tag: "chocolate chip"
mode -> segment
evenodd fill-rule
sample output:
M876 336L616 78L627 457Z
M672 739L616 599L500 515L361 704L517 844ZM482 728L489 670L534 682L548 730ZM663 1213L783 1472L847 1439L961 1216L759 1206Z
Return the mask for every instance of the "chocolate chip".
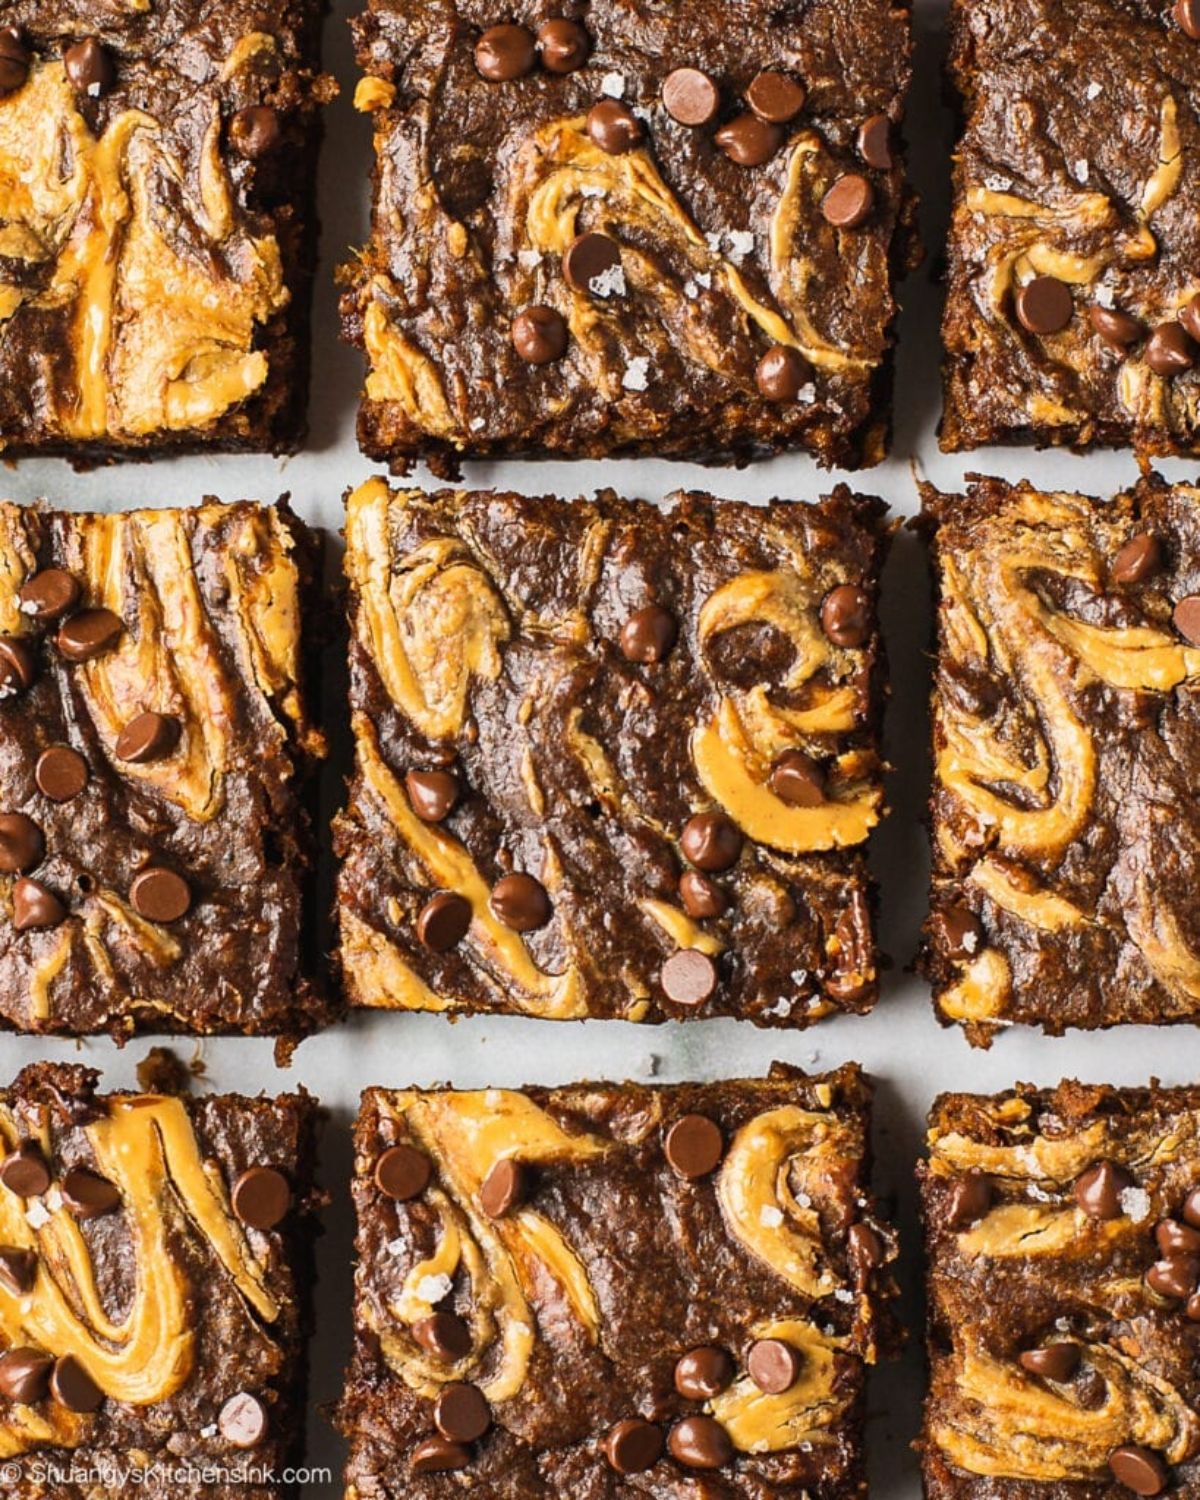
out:
M764 164L776 154L784 140L784 133L780 127L763 120L753 113L745 112L716 130L714 138L717 145L731 161L740 166L752 167Z
M251 1449L261 1444L266 1437L269 1425L266 1407L253 1393L241 1391L229 1398L223 1405L218 1416L218 1429L222 1437L233 1446L240 1449Z
M935 911L930 918L930 932L933 943L941 954L954 961L964 961L975 957L984 945L985 935L982 924L976 915L964 906L952 905Z
M268 105L255 105L238 110L229 120L228 133L231 146L241 157L253 161L264 159L278 150L282 142L283 131L277 111Z
M619 639L620 650L627 660L649 665L660 663L674 646L678 631L677 619L669 610L657 605L649 605L636 611L626 619L621 628Z
M1037 276L1018 290L1015 299L1015 309L1018 320L1028 332L1039 335L1051 334L1065 328L1073 316L1074 304L1070 288L1063 281L1051 276Z
M0 1162L0 1183L16 1195L24 1198L39 1197L47 1191L52 1181L50 1170L41 1149L36 1142L28 1140L19 1143L17 1149Z
M21 813L11 812L0 814L0 873L16 873L26 871L34 867L42 860L45 851L44 838L41 830L33 820Z
M586 118L586 130L589 137L598 148L609 154L618 155L626 153L640 143L643 137L642 124L628 107L614 99L606 98L594 103Z
M790 75L776 71L762 71L752 80L745 93L746 101L755 115L762 121L778 125L791 121L803 108L807 96L804 87Z
M492 910L504 925L517 932L529 932L544 926L550 919L552 912L551 902L545 889L537 879L524 872L514 872L502 877L493 888L490 899Z
M172 752L179 739L180 725L176 717L148 711L138 715L127 724L118 736L114 747L117 758L127 762L139 764L152 762L163 758Z
M798 750L785 751L775 762L767 779L770 790L788 805L812 808L822 805L825 793L825 781L821 770L809 756Z
M37 664L33 653L25 642L17 637L0 636L0 702L28 689L36 677Z
M111 54L95 36L84 38L68 47L63 54L64 68L68 79L76 93L95 99L112 87L116 80L116 71Z
M687 870L679 879L679 892L685 912L694 919L718 917L728 908L729 900L724 890L706 876L694 870Z
M21 877L14 882L12 890L13 927L20 932L58 927L68 917L67 909L55 894L40 882L27 877Z
M15 1296L23 1296L32 1290L36 1279L37 1265L37 1256L32 1250L2 1245L0 1249L0 1284Z
M682 1116L671 1125L664 1139L664 1151L669 1164L678 1175L689 1180L696 1180L711 1174L720 1163L724 1153L724 1141L720 1127L709 1117L694 1112Z
M649 1422L635 1418L624 1420L614 1425L605 1436L602 1446L605 1457L611 1468L623 1476L650 1470L661 1458L664 1444L661 1430Z
M1200 39L1200 0L1176 0L1172 13L1177 24L1189 38L1195 40Z
M954 1179L946 1196L945 1209L946 1223L951 1230L958 1230L971 1226L987 1215L993 1202L994 1192L990 1178L975 1168Z
M1148 1286L1159 1295L1168 1299L1185 1300L1198 1290L1200 1279L1200 1260L1196 1256L1171 1256L1157 1261L1147 1271L1145 1279Z
M1117 1481L1138 1495L1151 1496L1159 1494L1167 1485L1167 1471L1160 1457L1151 1450L1133 1445L1126 1445L1116 1449L1110 1454L1108 1462L1110 1470Z
M825 194L821 206L823 216L831 226L841 229L852 229L861 225L871 213L874 203L874 190L869 180L857 173L842 175Z
M535 37L524 26L508 23L490 27L481 34L475 46L474 59L476 68L482 77L493 82L509 82L525 76L533 70L537 56Z
M463 1382L454 1382L443 1387L434 1402L433 1415L435 1425L442 1437L451 1442L467 1444L480 1439L491 1425L491 1412L488 1402L476 1386Z
M855 1271L857 1290L864 1291L869 1284L870 1272L883 1264L886 1252L882 1238L871 1225L860 1221L850 1227L847 1238L847 1249L850 1262Z
M1111 565L1110 580L1118 586L1127 586L1140 584L1159 572L1163 563L1162 547L1158 537L1152 532L1143 532L1133 536L1120 548Z
M1192 339L1200 342L1200 294L1195 294L1189 300L1178 312L1178 320Z
M21 612L41 623L55 621L76 608L81 592L79 580L67 570L52 567L38 571L23 584L18 594L18 606Z
M74 1412L88 1414L97 1410L105 1397L102 1391L79 1360L72 1355L65 1355L55 1360L50 1376L50 1394L61 1405Z
M250 1227L264 1231L273 1229L285 1219L292 1206L292 1191L288 1179L276 1169L263 1166L255 1166L244 1170L236 1180L231 1197L234 1210L240 1220Z
M83 791L89 779L89 768L86 760L77 750L65 745L55 745L48 748L41 753L35 766L35 781L40 791L50 800L60 803L70 801Z
M1113 1220L1122 1216L1121 1193L1133 1185L1133 1178L1125 1169L1107 1160L1098 1163L1080 1175L1073 1187L1074 1199L1084 1214L1091 1218L1104 1221Z
M732 1358L726 1350L716 1346L699 1346L684 1353L677 1361L674 1368L674 1383L676 1391L687 1400L708 1401L732 1384L736 1372Z
M680 124L690 127L707 125L716 116L720 103L719 91L715 82L703 71L688 66L672 70L664 80L661 94L663 106L669 115Z
M866 119L859 127L856 142L859 155L868 166L881 171L887 171L895 164L891 148L891 123L886 114L875 114Z
M583 25L570 19L556 18L543 23L537 32L536 43L543 68L552 73L560 75L570 73L580 68L586 60L591 46L589 34Z
M43 1401L48 1393L53 1360L34 1348L19 1347L6 1351L0 1358L0 1395L13 1402L24 1405L32 1405Z
M576 237L563 256L563 273L567 283L577 290L607 297L614 288L615 274L621 268L621 253L618 244L608 236L597 232L587 232Z
M715 873L729 869L737 862L742 849L743 837L737 826L723 813L711 811L693 815L684 826L681 836L681 848L686 860L704 872Z
M829 640L839 647L854 648L862 646L870 637L872 621L870 596L859 585L847 583L835 587L826 594L820 608L820 619L823 631Z
M1185 1307L1185 1315L1189 1321L1200 1322L1200 1293L1190 1296Z
M1145 327L1138 318L1117 309L1106 308L1097 304L1090 307L1088 316L1093 329L1105 342L1118 349L1124 350L1140 340L1145 334Z
M166 924L179 920L190 910L191 894L187 883L175 872L159 866L149 866L139 873L130 886L129 899L135 911L149 921Z
M425 822L436 823L444 820L454 808L460 795L459 783L453 774L442 770L425 771L411 770L405 776L405 785L411 807L418 818Z
M733 1456L733 1445L726 1430L713 1418L702 1415L685 1417L673 1427L668 1437L668 1448L672 1456L685 1467L702 1470L715 1470L729 1463Z
M1195 362L1196 346L1180 323L1173 321L1159 324L1151 334L1144 348L1144 359L1154 373L1165 379L1190 370Z
M444 891L436 894L422 907L417 920L417 934L421 943L432 951L442 953L450 951L467 935L473 916L471 904L462 896L456 893Z
M796 1349L782 1340L772 1338L759 1340L752 1345L747 1356L747 1369L751 1379L760 1390L769 1395L779 1395L790 1389L799 1377L801 1361Z
M812 380L812 369L806 359L793 347L775 344L760 357L755 370L755 383L761 395L768 400L778 402L794 401Z
M82 610L72 616L59 628L55 640L61 656L74 663L83 663L99 657L113 648L124 630L123 622L113 611L103 608Z
M1157 1244L1162 1255L1168 1258L1184 1255L1200 1255L1200 1231L1172 1219L1166 1219L1157 1224L1155 1233Z
M1078 1345L1065 1342L1057 1342L1039 1348L1023 1351L1018 1357L1018 1362L1023 1369L1042 1378L1057 1382L1068 1381L1080 1365L1081 1352Z
M78 1218L86 1220L104 1216L118 1209L121 1205L121 1195L117 1187L110 1180L87 1168L77 1167L68 1171L62 1181L62 1196L67 1206Z
M528 1170L522 1163L511 1158L502 1158L490 1169L480 1189L480 1204L485 1214L493 1220L503 1218L526 1201L530 1187L530 1176Z
M1194 646L1200 646L1200 595L1191 595L1183 598L1175 605L1172 616L1174 626L1178 633Z
M557 360L564 354L568 343L568 327L562 315L554 308L544 305L532 305L517 313L511 325L511 339L518 356L526 362L535 365L543 365Z
M432 1163L426 1153L409 1144L398 1144L387 1149L377 1159L374 1170L374 1179L377 1186L385 1195L397 1201L409 1201L424 1192L432 1177Z
M1189 1192L1182 1205L1180 1212L1186 1223L1196 1228L1200 1228L1200 1188L1195 1188Z
M20 89L27 81L31 59L29 50L17 28L0 28L0 96L6 96Z
M463 1444L446 1440L441 1437L430 1437L422 1442L413 1450L410 1460L410 1467L413 1472L419 1474L456 1471L467 1467L471 1461L471 1450Z
M674 1003L690 1007L699 1006L710 998L717 985L717 971L712 959L696 949L683 949L671 955L663 965L660 974L660 982L666 998Z
M412 1327L413 1337L427 1352L448 1363L454 1363L467 1357L473 1348L470 1330L462 1318L452 1312L436 1312L417 1322Z

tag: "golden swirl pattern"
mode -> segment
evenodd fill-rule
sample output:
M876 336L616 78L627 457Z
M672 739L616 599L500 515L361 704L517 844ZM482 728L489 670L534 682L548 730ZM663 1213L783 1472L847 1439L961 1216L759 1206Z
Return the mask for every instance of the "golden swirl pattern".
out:
M215 101L199 163L198 191L193 190L182 162L165 146L159 122L141 110L126 110L110 121L99 140L90 133L61 62L35 62L26 85L0 102L0 255L29 269L50 268L45 280L0 280L0 328L22 308L74 308L71 344L76 390L48 417L62 437L75 441L133 438L157 431L203 428L262 387L267 375L267 356L253 347L256 329L287 304L279 248L273 236L252 237L238 226L221 153L221 121ZM165 203L187 219L188 235L214 247L213 255L181 254L161 223Z
M5 1245L36 1252L39 1270L32 1291L23 1295L0 1284L0 1337L6 1347L33 1346L76 1358L107 1398L143 1407L168 1399L189 1379L195 1364L194 1291L170 1242L175 1200L255 1315L269 1325L280 1310L265 1269L231 1211L220 1175L202 1157L183 1102L172 1098L112 1099L107 1114L84 1128L99 1171L119 1188L135 1278L127 1308L116 1319L109 1314L99 1290L87 1243L71 1211L49 1194L42 1200L47 1210L40 1228L32 1225L23 1200L8 1192L0 1193L0 1239ZM45 1446L74 1447L86 1436L88 1420L54 1404L34 1410L7 1405L0 1419L0 1458ZM12 1150L23 1133L10 1112L0 1110L0 1130L5 1150Z

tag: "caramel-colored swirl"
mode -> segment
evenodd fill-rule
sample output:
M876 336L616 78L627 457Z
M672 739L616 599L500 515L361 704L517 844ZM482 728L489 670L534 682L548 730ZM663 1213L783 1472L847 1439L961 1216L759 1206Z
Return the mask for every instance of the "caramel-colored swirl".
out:
M187 1223L257 1316L270 1324L280 1311L265 1271L233 1214L219 1172L202 1158L184 1104L177 1099L150 1097L112 1101L106 1115L85 1127L98 1170L121 1189L123 1230L129 1235L133 1288L127 1305L114 1317L99 1288L87 1242L71 1212L50 1194L40 1200L48 1214L39 1228L33 1228L23 1199L0 1191L0 1239L5 1245L33 1250L39 1258L33 1291L24 1295L0 1286L0 1336L7 1348L32 1345L58 1356L73 1354L109 1399L143 1407L168 1399L189 1379L195 1364L194 1290L172 1241L181 1207ZM35 1412L11 1406L0 1417L0 1456L10 1456L36 1446L77 1446L90 1424L55 1403ZM10 1112L0 1112L0 1133L10 1150L23 1132Z
M1096 680L1114 689L1164 693L1200 676L1200 651L1155 626L1101 626L1083 621L1050 604L1037 582L1051 576L1069 580L1101 595L1106 587L1106 553L1094 538L1092 505L1081 496L1021 490L1001 511L973 523L969 553L942 556L942 647L949 668L1004 676L1024 698L1020 736L1014 736L1008 716L976 713L953 693L939 693L936 711L938 781L955 806L940 822L941 854L1008 916L1049 932L1083 924L1086 915L1068 898L1052 889L1018 887L987 850L1049 869L1086 828L1096 789L1096 748L1078 692ZM1129 922L1130 936L1140 945L1147 965L1168 991L1193 1002L1200 991L1200 960L1185 947L1178 924L1161 900L1156 909L1143 899ZM1010 978L1007 966L984 951L966 965L963 979L943 1001L945 1010L959 1020L992 1020L1004 1013Z
M844 732L855 726L853 689L836 685L813 685L805 709L777 707L760 684L738 698L723 696L712 719L696 728L692 738L692 757L703 788L753 840L795 855L861 843L878 820L882 791L873 759L851 751L841 756L836 764L838 790L815 807L793 806L776 795L767 783L772 763L784 750L805 746L806 736ZM794 694L833 661L836 653L816 621L821 590L800 558L791 569L739 574L706 599L698 617L701 647L708 647L719 634L749 623L767 623L786 636L793 648L793 661L780 688Z
M1184 1393L1151 1372L1141 1361L1111 1344L1088 1344L1083 1350L1088 1365L1104 1382L1104 1400L1096 1406L1082 1406L1072 1385L1054 1386L1027 1373L1013 1361L1001 1361L975 1348L953 1354L941 1368L935 1389L952 1393L947 1403L935 1403L930 1438L955 1467L973 1474L1037 1481L1086 1480L1109 1483L1108 1455L1126 1443L1148 1447L1175 1464L1200 1449L1200 1421Z
M837 1354L846 1348L847 1340L824 1332L799 1319L779 1319L762 1322L748 1331L753 1339L779 1339L793 1347L800 1355L800 1373L794 1384L781 1394L765 1394L746 1374L711 1401L711 1411L740 1452L755 1454L792 1450L832 1442L831 1429L840 1421L855 1398L854 1384L847 1381L837 1390Z
M74 308L71 345L75 390L48 415L62 436L76 440L129 439L155 431L204 428L261 387L267 376L267 356L253 347L257 328L288 302L276 239L249 235L238 223L220 148L221 120L214 101L194 183L180 158L168 148L158 121L142 110L127 110L113 117L98 140L90 132L60 61L35 61L27 83L0 102L0 254L50 274L0 283L0 319L9 319L24 305L42 309Z
M440 1182L426 1194L442 1221L434 1254L410 1268L399 1295L388 1308L388 1322L376 1329L389 1364L417 1393L431 1397L447 1381L465 1378L488 1356L490 1373L480 1387L493 1404L514 1397L524 1384L535 1336L534 1308L544 1297L548 1277L575 1326L590 1344L599 1338L599 1313L585 1267L555 1224L532 1208L520 1207L499 1220L490 1220L479 1206L479 1192L491 1169L504 1158L528 1163L567 1165L597 1157L610 1149L607 1141L585 1134L568 1134L548 1113L519 1092L492 1090L482 1092L400 1093L387 1095L386 1107L438 1163ZM471 1282L472 1353L454 1365L427 1356L408 1331L413 1323L428 1315L460 1270Z
M854 1159L856 1148L848 1125L834 1115L787 1105L755 1116L738 1130L723 1161L716 1191L729 1229L748 1251L789 1284L797 1294L812 1301L836 1292L842 1283L827 1261L819 1214L821 1206L836 1207L838 1172Z
M472 678L495 680L500 671L501 649L512 631L506 610L489 577L459 542L451 538L433 539L406 558L394 559L390 535L391 504L403 507L404 495L391 496L385 481L375 478L366 482L350 496L347 512L347 566L357 594L359 636L377 666L390 697L423 734L432 739L451 737L463 728Z

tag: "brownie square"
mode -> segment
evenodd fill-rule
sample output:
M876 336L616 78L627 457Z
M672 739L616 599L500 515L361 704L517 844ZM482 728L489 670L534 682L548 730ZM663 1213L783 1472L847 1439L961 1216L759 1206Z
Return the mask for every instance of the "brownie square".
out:
M307 395L309 294L315 251L314 185L320 106L336 89L316 72L323 0L163 0L115 4L105 0L9 0L0 45L0 455L65 454L80 463L193 448L294 451L303 436Z
M0 1095L0 1220L0 1430L5 1495L15 1500L67 1500L134 1492L151 1500L281 1500L298 1492L283 1476L302 1454L312 1238L320 1199L312 1180L318 1106L304 1093L252 1099L226 1094L191 1100L163 1095L95 1094L98 1075L90 1069L37 1064Z
M207 501L197 508L86 514L0 504L0 1019L15 1030L77 1034L108 1031L120 1039L136 1030L246 1033L298 1038L327 1017L309 977L311 895L307 788L324 741L308 720L304 689L307 601L315 586L316 540L286 507Z
M349 497L346 558L351 608L351 703L357 762L347 810L337 826L342 975L351 1004L417 1010L497 1010L557 1019L599 1016L639 1021L730 1014L766 1025L802 1026L834 1010L866 1011L878 993L865 841L882 808L877 729L883 687L875 599L886 534L881 503L840 489L822 502L755 506L678 493L663 508L602 493L592 502L500 493L391 491L376 478Z
M991 1097L953 1093L936 1100L930 1119L930 1160L919 1168L927 1254L930 1381L921 1446L926 1500L1116 1500L1131 1493L1194 1495L1200 1485L1200 1326L1197 1322L1200 1236L1200 1090L1193 1088L1120 1089L1067 1082L1050 1091L1024 1086Z
M926 503L940 594L934 703L933 878L926 958L941 1019L964 1024L972 1040L986 1043L997 1027L1019 1020L1053 1031L1115 1024L1194 1021L1200 1013L1200 914L1192 897L1200 866L1200 825L1193 774L1200 756L1200 490L1150 477L1109 501L978 478L964 497L929 493Z
M364 452L403 473L417 457L451 477L460 457L522 453L595 458L617 453L738 461L785 448L805 448L828 467L872 464L888 443L894 281L915 258L914 200L906 186L897 134L910 77L910 8L884 0L815 0L802 6L752 2L724 12L701 0L650 6L607 0L562 5L526 0L498 9L482 0L373 0L354 28L364 76L355 102L375 117L374 217L369 247L345 269L345 333L365 351L369 368L358 430Z
M962 122L955 163L943 336L946 353L942 448L953 451L1002 442L1133 446L1145 454L1196 454L1200 408L1200 287L1195 270L1200 254L1200 179L1196 172L1200 94L1200 13L1191 0L1081 0L1066 7L1053 0L952 0L950 78L961 99Z
M862 1435L865 1366L891 1347L893 1231L879 1220L868 1185L870 1086L854 1064L817 1078L777 1064L768 1079L656 1088L631 1084L472 1092L367 1090L356 1130L357 1273L354 1351L339 1420L350 1441L347 1492L383 1500L429 1500L450 1494L506 1500L719 1494L732 1500L828 1500L865 1494Z

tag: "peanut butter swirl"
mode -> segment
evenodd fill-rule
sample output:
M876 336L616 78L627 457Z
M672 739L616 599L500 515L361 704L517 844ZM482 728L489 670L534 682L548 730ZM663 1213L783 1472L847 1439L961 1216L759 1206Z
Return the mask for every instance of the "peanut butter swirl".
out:
M132 1288L127 1304L115 1315L99 1288L88 1240L54 1188L40 1201L45 1210L39 1221L13 1192L0 1190L0 1237L5 1245L35 1252L39 1264L32 1292L20 1294L0 1285L0 1337L8 1348L34 1346L57 1357L72 1355L109 1400L148 1407L169 1398L189 1380L195 1369L196 1335L193 1302L196 1292L172 1239L182 1229L201 1240L217 1274L228 1277L256 1319L269 1326L280 1313L264 1264L234 1215L219 1171L202 1157L184 1104L175 1098L146 1096L111 1100L106 1114L84 1128L97 1170L120 1189L122 1230L129 1238ZM0 1422L0 1456L8 1457L42 1447L76 1447L87 1439L90 1421L52 1402L36 1408L7 1405ZM0 1111L0 1133L8 1152L24 1133L9 1106Z
M1111 1483L1110 1456L1123 1447L1146 1449L1168 1466L1187 1464L1200 1452L1192 1328L1181 1301L1156 1291L1153 1268L1163 1254L1157 1226L1179 1214L1194 1184L1200 1120L1194 1090L1118 1090L1067 1083L1055 1091L1022 1090L989 1098L951 1094L936 1103L931 1122L924 1194L931 1249L931 1343L934 1353L925 1438L941 1462L967 1474L1022 1481ZM986 1197L961 1195L967 1182L986 1183ZM1112 1173L1112 1193L1095 1188L1100 1171Z
M268 357L255 346L257 330L287 304L279 247L272 234L255 235L239 220L221 147L222 121L214 98L196 169L189 171L157 119L141 109L126 109L111 119L98 139L88 129L61 61L34 60L27 84L0 100L0 255L21 267L20 275L0 282L0 326L20 309L74 309L69 342L71 378L55 384L57 405L46 415L59 437L77 442L136 439L155 432L204 429L264 386Z

